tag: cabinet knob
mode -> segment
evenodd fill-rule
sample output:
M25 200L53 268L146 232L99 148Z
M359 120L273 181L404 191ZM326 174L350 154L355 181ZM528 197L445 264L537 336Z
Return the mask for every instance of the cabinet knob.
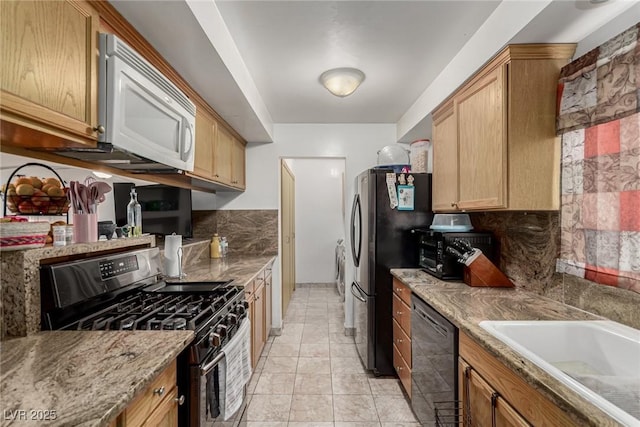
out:
M403 369L403 367L399 366L397 366L396 369L398 371L402 371Z
M91 129L99 134L104 134L105 132L105 127L103 125L99 125Z
M402 343L404 341L401 339L397 339L398 344L399 343Z
M400 293L404 290L401 288L396 288L396 292L399 293Z
M178 406L180 406L184 404L185 400L185 396L184 395L180 395L182 396L175 398L175 400L178 404Z
M219 174L214 174L215 179L216 178L219 178Z
M451 205L451 207L457 208L458 206L457 202L452 202Z
M401 311L396 311L396 315L400 316L401 315L404 313Z
M157 388L153 390L153 394L155 395L162 396L165 392L165 387L163 386L159 387L161 388Z

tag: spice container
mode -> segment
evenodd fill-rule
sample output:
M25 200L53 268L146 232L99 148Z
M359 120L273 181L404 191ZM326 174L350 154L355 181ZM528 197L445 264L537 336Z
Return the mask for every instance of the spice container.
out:
M222 258L226 258L228 254L228 242L226 237L221 237L220 240L220 248L221 256Z
M65 246L66 244L66 230L67 226L63 225L59 225L61 226L53 226L53 246Z
M70 245L74 243L75 243L74 234L74 226L72 225L69 225L65 226L65 241L66 245Z
M220 239L217 233L215 233L212 239L210 247L210 257L216 259L214 258L219 258L221 257L220 244Z

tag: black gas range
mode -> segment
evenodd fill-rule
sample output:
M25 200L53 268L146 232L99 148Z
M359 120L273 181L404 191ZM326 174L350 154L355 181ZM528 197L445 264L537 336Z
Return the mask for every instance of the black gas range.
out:
M162 280L162 261L158 248L148 248L105 256L55 264L41 267L42 323L44 330L194 330L196 340L178 357L178 392L185 397L185 404L179 408L180 426L198 426L213 425L219 415L218 400L219 379L217 366L224 357L225 346L231 341L242 324L249 321L243 287L233 285L231 281L219 282L166 282Z

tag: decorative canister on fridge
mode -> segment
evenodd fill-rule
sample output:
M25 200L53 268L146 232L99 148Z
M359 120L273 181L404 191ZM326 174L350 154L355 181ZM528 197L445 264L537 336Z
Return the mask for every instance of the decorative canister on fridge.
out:
M429 151L431 144L430 139L422 139L414 141L410 144L410 155L411 171L418 173L425 173L430 172L428 163Z

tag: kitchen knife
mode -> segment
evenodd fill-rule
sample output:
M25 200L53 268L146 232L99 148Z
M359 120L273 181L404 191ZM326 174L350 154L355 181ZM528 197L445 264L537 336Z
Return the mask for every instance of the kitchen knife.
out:
M446 252L456 257L458 262L463 263L464 263L463 259L464 259L466 254L458 250L451 246L446 247Z
M457 246L465 251L473 251L475 248L469 244L466 240L458 238L457 238L452 242Z

